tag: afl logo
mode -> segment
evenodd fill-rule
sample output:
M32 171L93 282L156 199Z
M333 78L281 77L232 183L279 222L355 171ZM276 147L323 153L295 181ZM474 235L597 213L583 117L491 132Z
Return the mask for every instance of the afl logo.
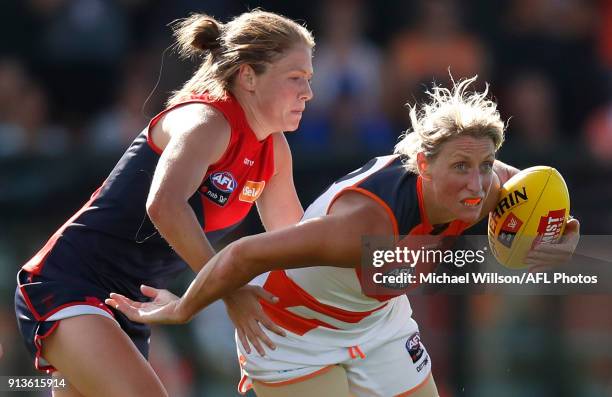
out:
M229 193L233 192L237 185L236 181L231 173L226 171L220 171L222 172L217 172L211 175L210 178L214 186L221 191L225 193Z

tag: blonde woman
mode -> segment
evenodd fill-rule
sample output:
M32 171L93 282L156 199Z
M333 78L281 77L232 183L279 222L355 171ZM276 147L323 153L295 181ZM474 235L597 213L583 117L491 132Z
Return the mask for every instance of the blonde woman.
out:
M430 103L411 109L412 129L398 144L394 155L376 158L333 184L308 208L299 225L238 240L221 251L204 267L182 298L171 298L164 304L137 303L113 293L107 303L126 313L132 320L150 323L179 323L188 321L196 312L260 274L270 271L263 281L263 288L280 299L276 304L264 302L265 311L288 335L284 338L268 332L278 349L268 351L266 357L250 354L238 343L240 363L244 374L238 388L244 393L251 385L259 397L292 396L403 396L434 397L438 395L431 369L433 364L423 344L407 296L382 297L365 295L362 291L358 265L362 256L361 237L365 235L457 235L487 215L496 204L500 185L497 168L506 173L512 170L495 160L495 155L504 140L504 126L495 103L486 98L487 94L467 91L474 78L457 83L451 90L436 87L429 93ZM561 262L573 253L579 237L577 220L569 222L563 242L545 252L533 251L530 261L551 264Z
M276 230L298 222L304 213L294 188L290 150L282 132L297 130L307 101L311 100L312 52L314 41L308 30L291 20L276 14L257 10L245 13L224 24L207 15L197 14L179 22L174 32L182 55L200 57L201 65L190 80L170 98L166 109L155 117L127 150L109 176L82 209L72 216L19 272L16 305L19 326L37 368L67 378L70 388L55 391L54 396L165 396L167 392L147 361L150 327L133 322L103 302L111 291L117 291L137 301L163 302L165 294L143 284L160 288L187 265L196 272L215 255L211 244L242 221L255 202L266 230ZM259 287L246 286L225 297L228 310L241 338L247 339L263 353L262 343L272 344L260 327L260 323L275 332L283 333L262 311L258 298L271 300L271 295Z

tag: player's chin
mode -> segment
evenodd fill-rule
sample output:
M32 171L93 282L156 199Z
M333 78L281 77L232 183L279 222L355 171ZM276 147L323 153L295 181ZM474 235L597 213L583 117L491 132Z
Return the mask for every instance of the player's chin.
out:
M287 123L285 123L285 126L283 130L285 132L291 132L296 131L299 127L299 119L297 122Z
M302 118L302 112L296 112L292 111L285 120L285 131L294 131L298 129Z
M482 208L481 204L477 206L473 207L467 207L460 203L455 212L455 215L457 219L463 222L469 223L473 223L477 221L480 217Z

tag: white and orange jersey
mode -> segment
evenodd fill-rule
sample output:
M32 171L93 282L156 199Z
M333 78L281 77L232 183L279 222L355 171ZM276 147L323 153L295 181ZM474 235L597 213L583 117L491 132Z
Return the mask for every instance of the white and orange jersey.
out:
M264 288L280 298L279 303L273 305L263 302L265 312L280 326L306 340L334 347L349 347L365 343L373 337L384 337L398 331L411 317L412 311L406 295L392 297L370 296L363 293L358 269L314 265L310 267L269 272L260 282ZM391 218L396 236L421 234L458 235L468 226L464 222L456 221L442 225L429 225L423 205L421 178L406 169L399 155L391 155L373 159L362 167L335 182L307 208L302 221L325 216L336 199L344 192L353 191L366 195L384 207Z

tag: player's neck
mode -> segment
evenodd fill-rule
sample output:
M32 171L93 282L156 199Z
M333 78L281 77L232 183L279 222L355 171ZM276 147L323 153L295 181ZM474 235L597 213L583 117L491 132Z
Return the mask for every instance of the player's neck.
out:
M247 122L259 141L262 141L275 132L268 128L259 115L259 113L256 109L256 105L248 92L241 92L238 90L233 93L243 110L246 116Z

